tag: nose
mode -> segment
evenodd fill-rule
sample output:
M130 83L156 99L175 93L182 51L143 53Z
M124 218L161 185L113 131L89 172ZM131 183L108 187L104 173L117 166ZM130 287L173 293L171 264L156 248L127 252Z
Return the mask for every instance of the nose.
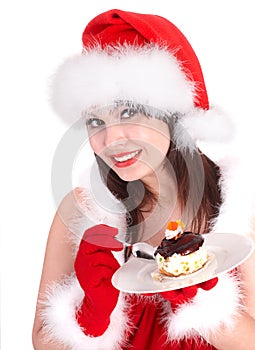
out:
M125 143L127 138L126 135L125 131L125 127L122 125L118 123L118 124L111 125L106 127L105 132L105 144L106 146L110 146L114 144L115 143Z

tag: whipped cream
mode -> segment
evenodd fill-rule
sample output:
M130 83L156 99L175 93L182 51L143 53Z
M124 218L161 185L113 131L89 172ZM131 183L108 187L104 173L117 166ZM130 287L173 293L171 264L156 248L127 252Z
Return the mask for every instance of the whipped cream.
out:
M168 240L176 237L176 240L183 232L185 225L179 220L175 222L170 222L168 225L168 227L165 231L165 238L168 239ZM174 225L172 224L177 224L177 228L175 230L168 228L170 227Z

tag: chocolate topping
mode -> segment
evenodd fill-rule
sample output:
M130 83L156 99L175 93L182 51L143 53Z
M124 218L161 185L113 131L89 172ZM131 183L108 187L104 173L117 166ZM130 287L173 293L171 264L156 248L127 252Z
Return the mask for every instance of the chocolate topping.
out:
M180 238L174 239L176 238L168 239L164 238L161 243L156 250L154 254L156 257L157 253L158 253L166 259L167 257L171 256L176 253L179 254L183 255L187 255L196 251L201 247L204 241L204 239L200 234L189 232L184 232L181 236Z

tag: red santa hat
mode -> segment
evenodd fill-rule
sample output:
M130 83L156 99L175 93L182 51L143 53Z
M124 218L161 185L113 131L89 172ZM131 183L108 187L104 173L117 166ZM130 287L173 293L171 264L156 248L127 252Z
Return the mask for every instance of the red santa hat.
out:
M110 10L95 17L86 27L82 35L83 47L83 53L69 58L59 67L54 78L52 102L56 111L66 121L72 123L81 117L83 111L93 106L104 106L111 105L118 101L130 101L135 104L141 104L150 108L150 114L154 115L175 116L178 120L173 137L179 149L193 148L196 140L209 141L221 141L230 137L230 121L217 110L209 105L208 97L203 75L198 58L187 39L177 27L166 19L157 15L141 14L119 10Z

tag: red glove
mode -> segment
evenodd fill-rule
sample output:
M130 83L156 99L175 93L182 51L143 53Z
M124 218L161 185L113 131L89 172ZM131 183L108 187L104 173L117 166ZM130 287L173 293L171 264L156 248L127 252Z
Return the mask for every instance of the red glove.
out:
M75 261L74 266L77 278L85 294L82 305L77 315L77 321L84 330L87 335L95 336L99 336L103 334L107 328L110 322L110 316L117 303L119 291L114 288L111 283L111 278L114 273L119 267L117 260L113 256L110 250L119 251L123 249L122 245L114 239L118 232L116 228L104 225L97 225L85 231L84 235L79 248Z
M177 308L177 307L184 303L188 302L196 296L198 289L199 288L200 288L207 291L211 289L216 285L218 281L218 277L216 277L212 279L198 284L176 290L161 292L160 294L171 303L171 306L174 313Z

